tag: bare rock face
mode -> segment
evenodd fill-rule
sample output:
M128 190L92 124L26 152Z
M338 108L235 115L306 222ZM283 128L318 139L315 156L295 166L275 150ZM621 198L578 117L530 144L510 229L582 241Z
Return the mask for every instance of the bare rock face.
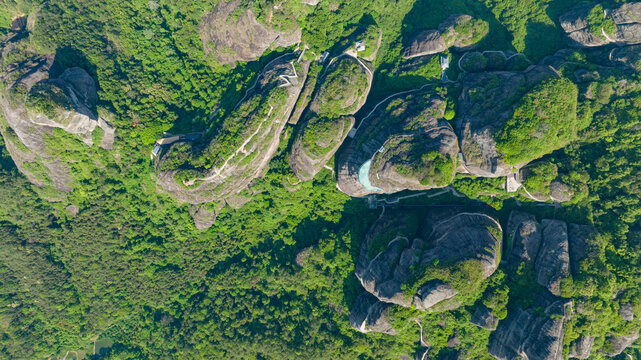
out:
M516 106L515 100L525 94L525 90L546 79L557 76L548 66L534 66L523 72L498 72L464 73L459 82L463 85L458 105L458 118L455 127L459 140L462 156L462 164L465 170L472 175L486 177L500 177L512 174L512 167L504 162L501 155L496 148L494 137L495 133L501 129L506 121L511 117ZM526 165L521 163L516 168Z
M413 303L417 310L426 311L442 301L449 299L458 294L458 291L454 289L451 285L440 281L432 281L420 287L413 299Z
M296 63L297 54L288 54L275 59L264 68L254 85L233 111L220 121L220 125L213 137L208 143L193 144L182 142L175 142L160 158L156 165L157 179L162 188L172 196L182 201L192 204L227 201L236 202L235 196L248 187L252 180L260 176L277 150L281 135L300 92L306 76L308 63Z
M634 316L633 305L630 303L625 303L620 305L618 312L623 321L632 321L634 320Z
M460 303L455 301L455 295L467 289L455 288L454 279L463 276L469 287L477 286L494 272L498 266L501 241L501 229L499 223L487 215L474 213L461 213L437 222L425 218L421 235L410 242L407 237L397 235L386 245L381 243L386 237L401 232L403 222L396 219L397 213L380 220L368 233L361 249L359 259L355 269L356 275L367 292L372 294L381 301L407 307L413 305L418 309L424 311L438 311L459 307ZM430 276L430 267L438 267L438 263L446 267L438 272L448 271L450 275L443 278ZM421 279L428 279L422 283L415 283ZM382 250L375 255L373 249ZM469 271L464 274L457 271Z
M33 183L39 186L50 185L61 192L70 192L72 179L68 165L58 152L50 149L45 140L52 135L52 130L57 127L68 133L78 135L87 146L93 146L92 132L98 127L102 128L106 136L99 145L105 148L110 148L113 141L113 128L103 119L97 116L95 107L97 102L97 88L95 82L87 72L80 68L68 68L58 78L50 78L49 74L54 60L54 55L39 56L35 54L27 60L16 63L2 63L0 75L0 80L8 85L0 91L0 106L3 114L0 128L8 150L18 168ZM8 45L2 44L3 57L10 58L9 54L13 51L20 51L16 41ZM111 140L111 144L104 141Z
M330 160L347 137L355 122L353 115L364 105L373 81L373 67L370 63L349 55L341 55L333 60L319 82L319 88L310 104L309 110L305 113L299 130L296 135L289 158L291 168L301 181L311 180Z
M455 134L447 122L443 119L446 103L441 97L426 90L388 100L377 107L361 121L353 141L348 144L338 161L338 186L340 190L353 197L360 197L375 193L392 193L407 189L422 190L447 186L453 180L458 144Z
M217 217L217 212L206 208L206 206L190 205L189 208L189 212L193 219L197 229L202 231L207 229L213 225Z
M571 200L574 194L570 187L566 184L558 180L554 180L550 185L550 191L549 195L551 200L555 202L566 202Z
M570 345L569 351L568 358L584 359L588 359L590 357L595 338L594 337L586 336L581 335L578 339L574 340Z
M221 64L233 64L237 61L252 61L258 59L268 48L285 47L298 43L301 37L301 30L296 24L283 28L273 24L266 24L259 22L251 9L242 10L240 1L220 1L211 13L205 14L200 25L200 34L204 49L206 54L216 57ZM272 17L276 16L281 7L272 9ZM240 15L235 14L240 11Z
M496 330L499 321L497 317L491 312L491 310L484 306L478 306L475 311L472 315L471 322L474 324L487 330L493 331Z
M633 333L628 335L624 335L611 333L607 336L604 346L600 349L602 353L608 356L616 356L620 354L633 343L639 338L639 332L637 331Z
M475 19L468 15L458 14L451 16L438 26L438 30L427 30L421 31L414 35L410 41L408 46L403 50L403 57L407 59L415 57L439 53L444 51L451 47L459 49L468 49L485 37L489 30L489 26L485 21L481 20Z
M391 305L380 301L376 297L364 291L362 294L358 296L354 305L350 311L349 320L351 327L363 333L372 332L378 332L390 335L394 335L398 334L398 331L394 329L388 320L386 315Z
M510 215L507 228L507 240L511 247L511 251L509 255L509 262L513 265L517 265L522 261L533 264L537 256L541 242L542 233L541 226L536 219L534 215L517 211L513 211Z
M590 236L595 233L595 229L592 226L586 225L568 224L568 231L569 245L571 269L573 275L578 275L580 262L587 254L586 253Z
M557 296L561 296L561 281L570 275L570 266L569 251L567 227L566 223L558 220L542 220L542 243L535 264L535 269L537 277L537 282L548 289L551 293Z
M410 41L409 46L404 49L403 56L405 59L439 53L447 50L447 47L440 31L436 30L424 30L414 35Z
M488 350L491 355L500 360L513 360L521 358L531 360L563 360L563 347L564 325L571 315L568 309L571 303L557 300L544 307L544 316L537 315L533 310L526 310L518 309L510 313L506 319L500 322L496 330L491 336Z
M564 31L569 44L576 47L595 47L609 44L626 45L641 44L641 3L626 3L612 9L604 9L600 4L586 3L581 3L560 17L560 23Z
M627 46L619 47L612 49L609 55L609 59L611 63L616 66L625 68L629 68L637 71L641 71L641 45L633 45Z

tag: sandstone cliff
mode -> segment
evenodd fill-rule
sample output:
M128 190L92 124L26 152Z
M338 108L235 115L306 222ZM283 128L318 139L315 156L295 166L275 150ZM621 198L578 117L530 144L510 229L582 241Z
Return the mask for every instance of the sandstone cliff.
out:
M156 165L158 182L166 192L177 199L193 204L217 201L227 201L247 187L253 179L260 176L277 150L281 135L300 92L306 76L308 63L296 63L297 54L288 54L275 59L264 68L253 87L248 90L246 96L229 115L219 121L219 125L212 138L206 143L194 144L182 142L175 143L160 158Z

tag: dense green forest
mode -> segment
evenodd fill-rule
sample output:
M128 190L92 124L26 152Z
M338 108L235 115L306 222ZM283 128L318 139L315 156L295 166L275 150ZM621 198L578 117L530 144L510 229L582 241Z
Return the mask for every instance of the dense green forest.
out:
M194 206L174 200L157 185L155 168L148 156L163 132L213 134L221 120L242 112L234 107L270 60L297 48L270 48L256 61L225 65L205 54L198 30L204 14L213 11L218 1L164 0L0 0L0 37L10 33L13 20L27 14L28 41L3 55L1 67L35 54L54 54L53 75L75 66L85 69L98 84L97 113L106 116L116 129L113 150L86 146L80 137L54 128L45 139L48 153L68 160L74 190L64 193L54 190L44 174L44 186L33 185L18 169L5 144L15 139L0 112L3 139L0 148L0 359L398 359L420 351L418 317L434 359L447 358L456 352L470 359L493 359L486 349L491 332L469 323L476 305L482 303L502 319L519 306L529 306L533 295L546 290L533 280L532 269L501 267L470 295L464 306L452 311L419 314L415 309L395 309L394 322L403 330L396 336L355 331L348 322L349 311L362 288L354 272L362 241L382 209L371 209L365 199L351 198L337 189L334 173L326 168L310 181L296 183L287 159L295 131L290 125L281 135L280 144L266 171L242 195L252 199L240 208L208 203L218 211L216 222L208 230L198 230L190 214ZM563 298L580 298L591 310L572 321L564 339L565 348L581 334L627 333L641 326L620 320L617 303L611 300L620 293L641 314L641 75L614 71L591 88L562 79L530 90L496 140L511 164L546 156L528 180L531 188L543 192L555 177L570 185L575 197L562 204L539 204L525 196L506 193L500 179L457 174L450 186L464 197L448 194L411 198L404 206L451 204L486 211L505 223L513 209L596 227L599 233L588 261L581 262L581 274L563 285ZM436 56L408 68L399 53L414 32L435 28L452 13L466 13L489 23L489 34L478 44L480 50L516 51L535 62L566 47L557 18L579 0L321 0L318 5L288 4L275 22L286 28L295 18L308 52L318 55L333 50L361 24L372 21L384 32L375 62L374 83L359 118L390 94L440 82L441 72ZM429 182L449 184L453 161L435 152L423 162L434 164L432 169L413 169ZM268 12L280 0L241 1L255 12L259 22L272 21ZM581 51L576 51L563 74L593 67ZM558 134L552 139L537 137L536 130L552 127ZM641 345L633 344L620 356L641 357ZM548 92L563 92L565 102L548 104ZM546 123L524 122L543 112ZM453 50L446 53L456 62L461 56ZM458 71L453 65L447 74L456 79ZM455 333L461 343L447 346ZM460 272L473 278L475 267ZM33 103L42 111L49 111L47 104ZM448 121L457 109L448 105ZM27 163L37 173L39 163ZM606 358L596 351L591 359ZM96 144L102 135L93 133Z

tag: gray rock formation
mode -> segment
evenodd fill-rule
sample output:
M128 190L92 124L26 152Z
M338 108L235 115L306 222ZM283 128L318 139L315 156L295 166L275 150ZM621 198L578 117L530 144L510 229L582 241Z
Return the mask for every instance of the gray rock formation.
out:
M373 67L370 63L349 55L341 55L333 60L319 81L319 88L310 104L309 109L305 114L295 138L289 158L291 168L301 181L311 180L330 160L347 137L355 122L353 115L364 105L372 85L373 77Z
M595 338L594 337L581 335L575 340L570 344L568 358L584 359L588 359L590 357Z
M378 221L368 233L361 249L359 258L355 268L356 275L367 292L373 294L381 301L407 307L413 304L418 309L424 311L432 311L443 305L439 310L455 308L460 305L453 297L459 292L449 282L450 278L442 279L434 278L420 285L415 293L409 293L402 288L413 285L407 282L416 276L423 278L417 271L438 264L462 264L467 261L474 261L479 264L478 274L482 280L488 277L498 268L501 239L501 229L498 222L485 214L461 213L438 222L428 219L424 219L424 228L420 236L426 240L417 237L411 242L405 237L397 236L381 249L383 250L372 258L371 246L380 246L381 237L401 231L403 222L394 218L398 213Z
M193 219L197 229L202 231L207 229L213 225L217 217L217 211L208 209L205 205L189 205L189 212Z
M566 202L571 200L574 194L571 188L566 184L558 180L554 180L550 185L550 189L549 194L550 199L555 202Z
M221 125L209 143L194 144L176 141L156 162L157 180L164 190L172 196L182 201L192 204L227 201L237 203L239 199L237 195L248 187L252 180L260 176L277 150L281 135L300 92L306 76L307 65L295 63L297 54L287 54L272 61L262 71L253 87L248 90L244 99L237 105L236 109L220 121ZM209 166L194 168L191 164L190 158L197 156L199 162L208 162ZM243 124L238 126L241 119Z
M387 315L390 305L390 304L382 302L372 295L366 292L364 292L358 296L353 306L350 310L349 321L352 328L364 333L372 331L392 335L398 334L398 331L394 329L388 320Z
M301 29L295 24L286 28L280 28L276 25L258 22L256 16L251 9L240 10L241 2L240 0L220 1L211 13L205 14L200 25L200 35L205 53L216 57L221 64L233 64L237 61L252 61L258 59L268 48L285 47L298 43L301 37ZM274 12L282 11L283 7L273 9ZM240 11L240 16L235 14Z
M484 306L480 305L476 309L472 315L471 320L472 323L487 330L493 331L496 330L499 321L497 317L493 314L491 310Z
M629 45L641 43L641 3L626 3L611 9L603 9L600 5L596 5L592 3L581 3L560 17L559 21L566 35L568 42L571 46L582 47L594 47L601 46L613 43L619 45ZM597 16L601 16L601 18L590 17L591 13Z
M416 92L399 98L392 98L380 104L361 121L353 141L349 142L342 152L338 162L338 188L350 196L361 197L374 193L392 193L407 189L414 190L422 190L447 186L452 181L458 146L455 134L443 116L446 104L442 98L428 90Z
M578 275L580 262L586 255L586 250L587 252L589 238L594 234L595 230L592 226L586 225L568 224L568 229L569 247L571 270L573 275Z
M438 30L427 30L421 31L414 35L407 46L403 51L403 57L407 59L415 57L439 53L444 51L451 47L461 50L468 49L485 37L489 30L489 25L482 20L473 19L470 15L455 14L451 16L438 26Z
M563 339L565 322L569 319L571 302L565 302L561 300L555 300L544 307L544 315L540 316L532 310L517 309L509 314L507 318L500 322L496 330L491 336L488 350L491 355L500 360L514 360L518 359L539 360L563 360Z
M619 47L612 49L609 54L609 60L613 65L618 67L629 68L636 71L641 71L641 45L632 45L628 46Z
M425 311L433 307L440 302L451 298L458 294L458 291L454 289L451 285L440 281L432 281L419 288L419 289L413 298L413 304L417 310Z
M497 149L494 140L494 136L511 116L516 105L514 100L524 95L526 90L546 79L557 76L550 67L538 65L530 68L523 72L496 72L466 73L462 75L460 81L462 89L458 105L458 115L455 127L458 137L462 155L462 165L465 171L475 176L490 177L510 176L513 167L505 163ZM526 164L517 164L517 169Z
M620 354L633 343L639 338L639 332L637 331L629 335L625 335L610 333L606 336L606 340L604 346L599 350L604 354L608 356L615 356Z
M507 227L507 240L511 247L511 251L508 258L511 265L517 265L522 261L533 264L537 256L541 242L542 233L541 226L537 221L534 215L517 211L513 211L510 215Z
M542 220L542 243L535 264L536 277L539 284L545 287L553 294L557 296L561 296L561 282L570 275L570 266L569 251L567 227L566 223L558 220Z
M630 303L624 303L620 305L618 312L619 316L625 321L633 321L634 319L634 314L633 305Z
M96 84L86 71L80 68L68 68L58 78L50 78L49 74L54 59L53 55L22 54L27 60L15 63L5 63L6 59L16 58L9 55L14 51L24 51L17 45L28 38L1 45L3 57L0 76L0 82L6 83L6 88L0 90L0 105L3 115L0 119L0 128L7 148L18 168L33 183L39 186L51 185L59 191L68 192L72 190L70 170L65 158L61 157L58 151L51 150L45 140L52 135L52 128L59 128L68 133L78 135L87 146L93 146L92 132L99 127L105 132L99 147L112 148L114 128L96 114L97 92Z

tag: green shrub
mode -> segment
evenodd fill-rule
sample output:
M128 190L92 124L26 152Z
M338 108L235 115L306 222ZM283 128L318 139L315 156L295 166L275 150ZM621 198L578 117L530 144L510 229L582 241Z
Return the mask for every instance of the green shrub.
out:
M468 52L464 54L459 63L461 71L472 72L481 72L486 70L487 66L487 59L482 53L478 52Z
M609 35L613 35L616 30L616 26L612 19L604 15L604 10L602 5L598 4L592 8L587 18L587 22L589 31L594 35L604 40L607 39L603 33L604 32Z
M25 106L30 110L36 113L44 115L53 120L56 120L58 114L58 110L70 110L72 107L64 91L60 88L50 83L44 82L40 82L32 87L26 97Z
M551 182L558 177L558 168L553 164L549 162L539 162L527 168L528 173L523 185L528 191L538 193L549 194Z
M321 85L317 96L318 106L318 113L323 116L332 117L349 114L357 110L358 105L366 94L368 83L367 75L364 69L354 58L347 56L343 56L329 69Z
M564 146L576 139L578 130L582 130L583 125L577 118L577 101L578 91L577 86L565 78L553 78L537 85L520 100L512 116L495 136L497 149L504 155L503 159L507 163L513 165L529 162Z

